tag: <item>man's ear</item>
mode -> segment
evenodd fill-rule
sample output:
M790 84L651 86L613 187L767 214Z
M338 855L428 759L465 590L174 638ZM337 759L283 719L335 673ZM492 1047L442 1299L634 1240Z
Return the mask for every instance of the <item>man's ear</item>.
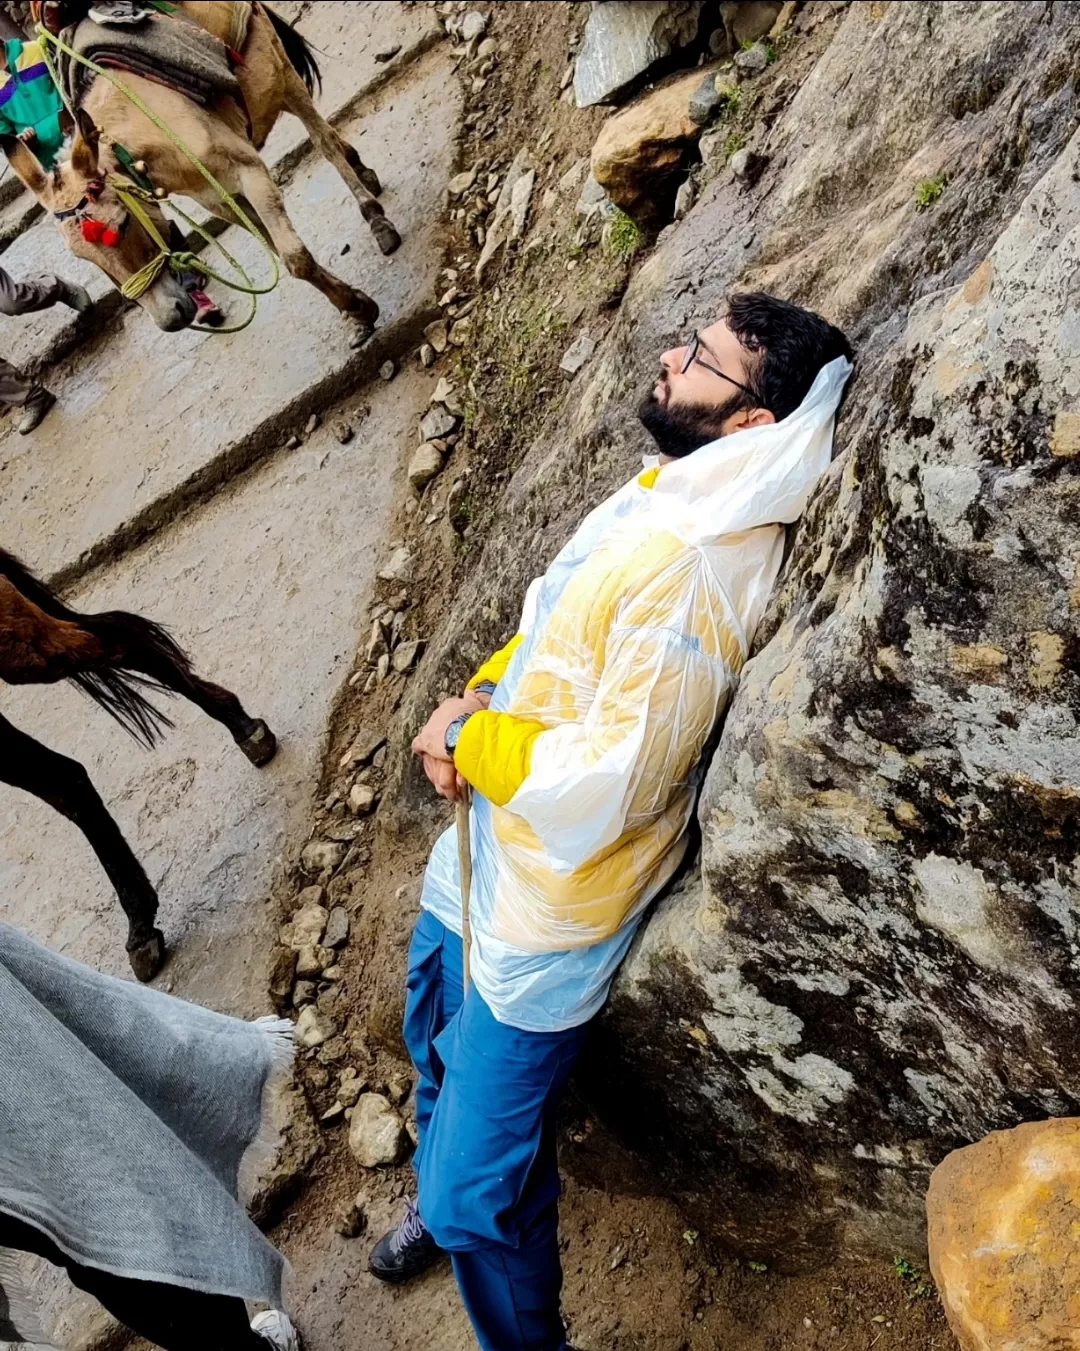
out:
M99 132L92 118L85 109L81 108L76 111L76 132L71 151L71 162L73 167L80 176L87 179L94 178L98 172Z
M775 416L770 410L762 408L756 408L748 414L746 421L743 425L747 427L752 427L768 425L776 422Z
M6 134L0 136L0 144L11 167L17 176L36 197L42 198L49 181L46 173L35 155L17 136Z

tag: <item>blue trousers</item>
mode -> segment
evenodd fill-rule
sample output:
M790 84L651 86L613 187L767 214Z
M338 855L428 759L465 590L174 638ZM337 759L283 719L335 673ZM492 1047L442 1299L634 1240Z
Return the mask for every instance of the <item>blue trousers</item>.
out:
M436 1240L450 1255L463 1300L483 1351L566 1351L565 1331L560 1312L562 1277L557 1235L559 1184L554 1120L557 1103L585 1037L586 1026L559 1033L527 1032L498 1023L473 986L463 1000L462 941L426 911L417 922L410 950L404 1035L418 1075L416 1103L419 1143L415 1158L420 1216Z

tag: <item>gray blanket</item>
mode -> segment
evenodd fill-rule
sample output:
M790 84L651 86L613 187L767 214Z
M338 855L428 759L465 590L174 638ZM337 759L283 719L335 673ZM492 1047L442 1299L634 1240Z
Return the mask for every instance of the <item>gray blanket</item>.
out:
M238 1201L239 1176L251 1150L261 1147L265 1100L271 1081L292 1061L291 1024L268 1019L248 1024L184 1002L149 988L108 977L51 952L0 922L0 1209L36 1226L79 1263L119 1275L256 1300L281 1308L284 1260L252 1223ZM0 1341L42 1341L24 1291L12 1286L13 1255L0 1249Z
M240 101L241 93L225 44L179 12L173 15L152 14L135 26L103 26L88 18L62 32L63 40L77 52L122 76L126 72L137 74L174 88L202 106L226 94ZM59 74L72 106L79 106L95 75L84 66L61 53Z

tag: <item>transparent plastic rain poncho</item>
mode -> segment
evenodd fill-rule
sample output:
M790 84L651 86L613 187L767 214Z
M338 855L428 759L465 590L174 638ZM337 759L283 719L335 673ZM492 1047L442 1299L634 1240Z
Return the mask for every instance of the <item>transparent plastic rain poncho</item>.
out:
M737 432L663 467L651 489L635 479L594 510L527 595L520 627L523 638L493 696L491 708L545 725L533 743L528 775L503 808L474 793L472 812L471 973L477 989L498 1020L529 1030L559 1030L582 1023L599 1010L643 912L680 866L704 765L700 758L733 692L782 562L785 524L796 520L831 459L834 418L851 366L841 357L822 369L801 407L781 422ZM460 936L462 925L456 834L453 826L436 841L426 873L421 904Z

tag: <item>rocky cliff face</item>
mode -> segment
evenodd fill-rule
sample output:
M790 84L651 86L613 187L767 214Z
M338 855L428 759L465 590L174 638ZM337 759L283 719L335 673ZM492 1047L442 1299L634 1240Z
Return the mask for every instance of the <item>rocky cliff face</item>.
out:
M1078 1111L1080 1064L1073 1027L1077 983L1078 621L1080 601L1080 136L1076 135L1080 4L851 4L826 51L795 90L780 77L752 138L769 167L751 191L724 171L637 276L574 404L517 474L474 584L441 638L440 684L456 676L512 628L523 587L589 506L631 473L642 444L631 410L663 347L712 317L730 286L759 285L810 305L846 327L861 355L832 470L794 536L788 565L720 740L701 806L702 868L658 908L619 980L588 1078L603 1113L650 1156L658 1186L677 1192L703 1225L770 1259L807 1260L840 1248L886 1254L922 1246L922 1200L930 1168L952 1147L1025 1118ZM437 692L431 680L413 689L412 719Z

